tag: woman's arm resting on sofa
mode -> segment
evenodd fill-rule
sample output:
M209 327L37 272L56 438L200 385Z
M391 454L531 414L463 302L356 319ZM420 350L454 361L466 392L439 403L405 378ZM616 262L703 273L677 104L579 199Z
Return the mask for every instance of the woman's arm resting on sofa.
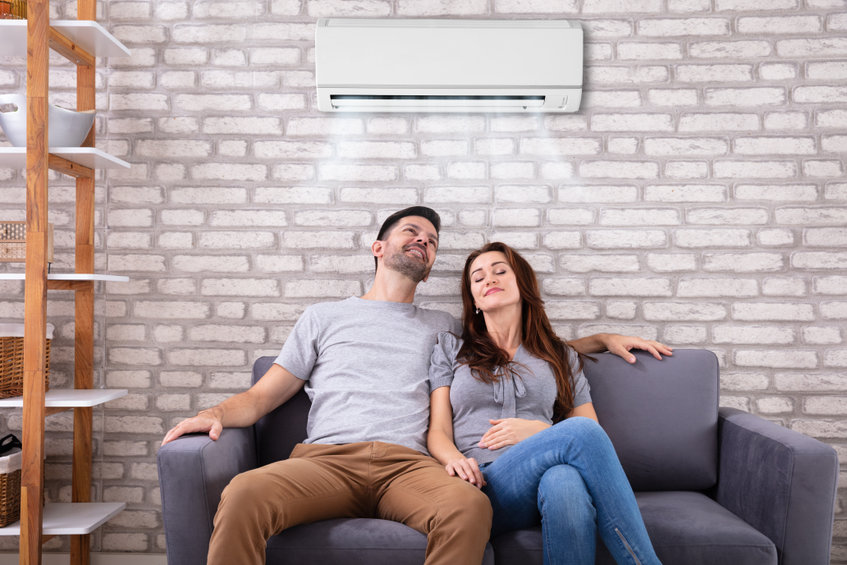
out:
M653 340L647 340L633 336L626 336L618 334L601 333L567 342L580 354L589 354L607 351L621 357L629 363L635 363L636 357L629 352L633 349L640 349L649 352L657 359L662 360L662 355L671 356L673 352L672 348Z

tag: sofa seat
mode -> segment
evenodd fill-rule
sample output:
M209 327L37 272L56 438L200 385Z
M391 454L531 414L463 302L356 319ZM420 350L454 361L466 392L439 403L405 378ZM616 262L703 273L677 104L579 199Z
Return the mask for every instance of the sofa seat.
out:
M670 563L687 563L691 565L777 565L777 551L773 542L766 536L707 496L693 492L673 492L649 492L636 494L646 524L658 554L663 561ZM610 557L602 563L613 563Z
M658 555L663 562L693 565L777 565L777 548L767 537L705 495L697 492L636 492L639 506ZM296 527L271 538L268 543L267 554L269 563L285 564L320 563L324 565L371 565L375 563L389 563L397 565L419 565L423 562L427 537L399 523L383 520L358 518L328 520ZM542 565L541 528L537 527L505 533L492 540L486 552L485 564L505 565L519 563L523 565ZM596 565L615 565L614 561L599 539Z
M298 565L316 563L323 565L366 565L381 564L404 565L420 565L424 560L427 541L426 536L415 530L400 523L381 519L355 518L351 519L334 519L293 527L269 539L266 553L268 563ZM493 550L489 543L483 562L484 565L495 565Z
M694 492L665 492L641 492L636 495L641 512L657 554L663 563L695 565L777 565L777 548L767 537L705 495ZM502 534L492 541L495 552L497 565L505 564L542 565L541 527ZM614 561L598 537L597 565L615 565Z

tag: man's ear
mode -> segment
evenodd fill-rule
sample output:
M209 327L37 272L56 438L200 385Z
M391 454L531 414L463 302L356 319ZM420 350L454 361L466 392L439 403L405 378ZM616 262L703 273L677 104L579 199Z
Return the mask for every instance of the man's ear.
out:
M382 240L377 240L373 242L371 247L373 256L377 258L381 258L384 253L384 244Z

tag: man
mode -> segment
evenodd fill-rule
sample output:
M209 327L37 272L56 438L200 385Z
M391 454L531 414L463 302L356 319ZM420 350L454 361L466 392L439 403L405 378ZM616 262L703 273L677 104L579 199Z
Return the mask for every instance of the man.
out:
M472 485L448 475L440 464L426 454L425 441L429 410L428 365L438 331L458 331L458 324L448 313L418 308L412 303L418 283L426 279L435 260L440 222L438 214L427 207L415 206L392 214L383 224L372 248L377 267L373 286L363 297L313 305L303 313L272 367L253 387L177 425L166 434L163 445L186 433L203 432L217 440L223 427L247 427L292 397L303 385L312 402L307 429L307 439L296 447L289 458L236 476L224 491L215 518L208 558L208 564L264 563L266 540L272 535L297 524L338 517L376 517L398 521L427 534L426 564L480 564L490 531L491 509L486 496ZM632 347L648 349L655 355L670 352L659 344L621 336L600 335L571 342L579 351L594 352L607 348L627 357Z

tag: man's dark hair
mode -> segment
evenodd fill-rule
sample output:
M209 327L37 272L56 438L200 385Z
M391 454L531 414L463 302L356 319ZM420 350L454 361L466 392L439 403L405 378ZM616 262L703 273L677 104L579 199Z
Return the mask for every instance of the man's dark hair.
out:
M424 218L431 222L435 228L437 234L439 233L441 221L439 214L432 209L424 206L412 206L396 212L387 217L383 223L379 231L376 239L380 241L384 239L385 235L402 219L409 216L419 216ZM378 266L378 261L375 256L375 266Z

